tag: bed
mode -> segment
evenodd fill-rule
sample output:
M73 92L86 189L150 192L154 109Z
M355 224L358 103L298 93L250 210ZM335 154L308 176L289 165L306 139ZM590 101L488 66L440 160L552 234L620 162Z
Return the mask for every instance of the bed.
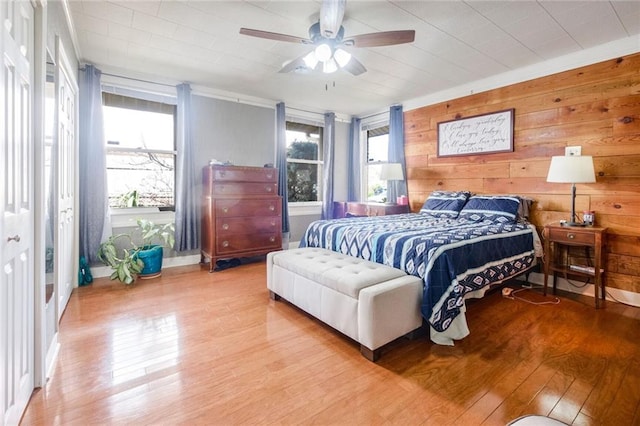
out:
M466 337L469 333L465 315L465 299L482 297L491 284L496 284L521 274L535 265L536 258L541 256L539 240L535 228L527 222L523 212L526 208L521 197L472 195L465 191L433 191L418 214L414 213L376 217L361 217L314 221L309 225L301 242L300 247L320 247L394 267L421 278L424 284L421 310L424 320L429 324L431 340L437 344L452 345L454 341Z

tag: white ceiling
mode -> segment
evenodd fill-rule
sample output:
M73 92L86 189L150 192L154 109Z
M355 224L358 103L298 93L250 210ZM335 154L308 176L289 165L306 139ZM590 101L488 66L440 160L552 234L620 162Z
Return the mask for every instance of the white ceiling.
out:
M392 104L424 96L621 39L632 38L640 50L640 1L423 1L347 0L344 24L346 37L370 32L413 29L417 32L412 44L372 48L352 48L352 52L369 71L356 77L342 70L333 74L311 73L277 73L285 62L311 50L309 46L266 40L240 35L239 28L244 27L307 37L309 27L318 20L320 0L278 1L274 0L216 1L192 0L138 0L120 1L68 0L81 62L92 63L106 72L163 82L185 81L197 85L320 111L329 111L357 115L383 110Z

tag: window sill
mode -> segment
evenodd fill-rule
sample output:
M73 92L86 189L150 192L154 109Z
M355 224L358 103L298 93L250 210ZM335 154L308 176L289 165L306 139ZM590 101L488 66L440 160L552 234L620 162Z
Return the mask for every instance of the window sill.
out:
M156 224L160 224L173 223L175 219L175 213L172 211L161 211L156 207L135 207L131 208L114 208L110 209L111 221L112 228L117 228L136 227L138 219L146 219L152 221Z
M322 211L322 202L291 202L288 204L289 210L289 215L292 216L320 215Z

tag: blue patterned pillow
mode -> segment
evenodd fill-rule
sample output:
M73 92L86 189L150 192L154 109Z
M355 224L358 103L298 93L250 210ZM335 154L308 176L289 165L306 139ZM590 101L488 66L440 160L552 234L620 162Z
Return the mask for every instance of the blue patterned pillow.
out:
M469 191L458 191L454 192L450 191L433 191L425 202L420 211L421 213L425 213L435 217L444 218L456 218L470 195Z
M458 217L476 221L490 220L494 222L504 223L515 222L520 202L519 197L509 196L493 196L473 195L467 202L461 211Z

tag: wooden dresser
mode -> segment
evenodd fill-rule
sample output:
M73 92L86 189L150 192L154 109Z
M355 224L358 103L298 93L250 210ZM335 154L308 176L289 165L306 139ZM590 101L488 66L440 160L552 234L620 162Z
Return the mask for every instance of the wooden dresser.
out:
M255 256L282 249L281 220L281 198L278 194L278 169L255 167L210 165L203 168L203 195L201 237L201 263L210 258L210 273L215 267L217 260L222 259Z

